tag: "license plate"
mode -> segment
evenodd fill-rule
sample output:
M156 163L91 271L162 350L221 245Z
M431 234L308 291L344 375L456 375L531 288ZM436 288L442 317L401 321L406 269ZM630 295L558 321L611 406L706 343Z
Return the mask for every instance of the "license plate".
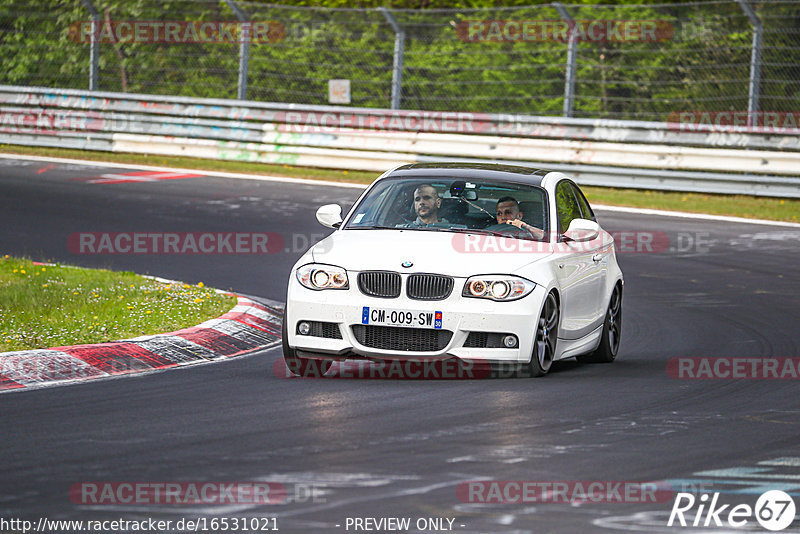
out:
M440 329L442 328L443 315L441 311L422 311L389 309L369 307L362 307L362 324L367 325L401 326L406 327Z

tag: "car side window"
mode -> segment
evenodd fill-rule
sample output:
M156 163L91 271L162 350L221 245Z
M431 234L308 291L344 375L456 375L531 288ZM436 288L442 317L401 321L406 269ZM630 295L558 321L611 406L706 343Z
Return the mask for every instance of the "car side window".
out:
M585 197L580 189L575 184L571 184L572 189L575 196L580 207L582 214L582 218L594 221L596 221L595 216Z
M581 210L573 192L570 182L566 181L561 181L556 188L556 206L559 228L559 233L564 233L568 228L572 220L578 218L582 218Z

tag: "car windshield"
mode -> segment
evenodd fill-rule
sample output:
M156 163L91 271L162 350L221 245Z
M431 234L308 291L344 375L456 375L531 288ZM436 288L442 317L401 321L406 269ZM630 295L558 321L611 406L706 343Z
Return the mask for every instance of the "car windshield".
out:
M472 179L468 180L438 177L424 178L387 178L375 185L356 207L344 229L399 229L496 234L514 238L534 240L543 239L548 233L546 192L541 187L505 181Z

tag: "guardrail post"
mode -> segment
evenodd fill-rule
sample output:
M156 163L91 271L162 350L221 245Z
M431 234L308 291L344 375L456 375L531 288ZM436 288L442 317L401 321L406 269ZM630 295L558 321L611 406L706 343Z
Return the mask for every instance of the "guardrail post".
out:
M239 60L238 85L237 98L240 100L246 100L247 87L249 64L249 52L251 37L251 27L249 18L239 7L234 0L225 0L227 4L237 17L242 24L239 34L240 43Z
M763 24L752 8L746 0L736 0L750 21L753 28L753 36L751 56L749 86L748 111L748 126L757 126L756 117L759 107L760 79Z
M82 0L82 2L91 15L92 19L90 45L90 64L89 91L96 91L98 83L99 46L98 39L100 31L101 16L99 12L92 3L91 0Z
M400 109L401 102L402 80L402 75L404 59L404 51L405 33L403 29L389 10L384 7L380 7L379 10L387 21L392 27L395 33L395 41L393 61L392 91L391 98L391 109Z
M572 117L574 109L575 78L578 40L578 33L575 29L575 24L574 20L567 11L564 5L558 2L552 4L556 9L560 16L569 26L569 36L566 67L565 72L565 82L563 112L563 117Z

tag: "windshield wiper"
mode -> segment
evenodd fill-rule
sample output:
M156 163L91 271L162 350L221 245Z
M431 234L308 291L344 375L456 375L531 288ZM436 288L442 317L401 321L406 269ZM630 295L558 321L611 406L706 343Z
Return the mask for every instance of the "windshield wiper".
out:
M450 231L461 233L471 233L504 237L518 239L536 241L536 239L531 236L530 237L523 235L523 232L514 232L512 233L495 231L484 229L475 229L453 228Z
M366 225L350 226L348 225L346 229L356 229L360 230L362 229L366 230L379 229L390 229L394 230L399 229L404 229L402 228L398 228L394 226L376 225Z
M478 234L499 236L506 237L514 237L513 235L506 233L482 229L456 228L452 228L451 231L461 233L474 233Z
M449 228L444 227L422 226L396 226L374 225L361 225L357 226L349 226L345 229L366 230L380 229L403 230L410 230L437 231L449 231Z

